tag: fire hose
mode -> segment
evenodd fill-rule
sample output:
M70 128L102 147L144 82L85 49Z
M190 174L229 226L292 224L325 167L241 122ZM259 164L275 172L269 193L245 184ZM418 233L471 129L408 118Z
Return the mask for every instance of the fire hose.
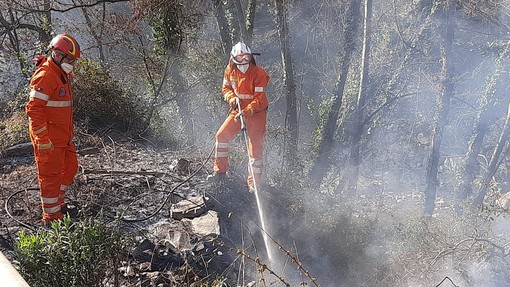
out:
M249 149L248 132L245 121L243 112L242 111L239 99L238 97L236 100L239 114L235 116L240 120L241 124L241 130L243 133L248 159L248 168L253 180L254 193L255 195L258 212L260 222L262 231L263 238L265 245L268 258L271 263L272 260L272 253L269 244L269 239L267 233L264 216L263 214L263 210L260 199L256 179L254 175L253 168L253 160L251 159Z

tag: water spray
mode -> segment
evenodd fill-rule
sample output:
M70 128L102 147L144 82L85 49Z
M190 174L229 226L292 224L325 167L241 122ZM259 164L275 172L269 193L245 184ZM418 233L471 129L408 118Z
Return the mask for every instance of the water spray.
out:
M270 249L268 236L266 232L265 222L263 210L260 201L256 179L253 172L253 163L250 157L249 152L249 146L246 126L242 112L239 99L237 99L237 106L239 114L239 118L241 122L241 129L243 133L246 147L246 150L248 154L248 159L249 173L252 175L253 181L254 192L261 226L263 238L269 262L272 262L273 257Z

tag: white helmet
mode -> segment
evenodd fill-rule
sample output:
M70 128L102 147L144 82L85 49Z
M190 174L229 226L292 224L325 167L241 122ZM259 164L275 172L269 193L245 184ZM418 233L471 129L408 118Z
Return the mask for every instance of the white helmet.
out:
M247 57L248 62L251 60L252 54L251 50L245 43L239 42L233 46L231 52L231 57L232 61L236 64L247 64L242 62L243 61L242 57L247 55L250 57Z

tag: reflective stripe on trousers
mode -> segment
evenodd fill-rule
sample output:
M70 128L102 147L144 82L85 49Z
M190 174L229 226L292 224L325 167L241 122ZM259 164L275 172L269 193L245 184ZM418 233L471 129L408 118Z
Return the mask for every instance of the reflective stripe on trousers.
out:
M64 218L59 208L63 203L65 191L67 187L73 180L78 168L76 152L74 145L66 147L58 147L48 150L42 150L35 149L35 156L38 172L38 179L40 188L43 222L49 222L56 219Z
M58 200L60 205L62 205L64 204L65 194L66 190L67 192L68 186L69 185L65 185L63 183L60 187L59 196ZM63 181L65 180L63 177Z
M255 180L258 185L261 179L263 151L263 143L266 126L266 111L261 111L245 119L248 142L248 150L249 158L253 160L255 171ZM218 130L216 134L216 153L217 155L214 161L214 171L218 173L223 173L228 171L228 154L223 153L228 151L228 144L226 149L224 149L226 143L229 143L232 138L241 131L241 125L240 120L234 119L234 115L230 114L226 119L222 125ZM249 171L247 182L248 186L253 186L253 177Z
M254 187L254 184L257 184L257 187L260 187L262 185L262 181L263 161L261 160L255 160L254 158L250 158L251 170L248 170L248 178L247 183L249 187ZM252 170L253 173L251 173Z
M215 152L215 158L228 158L229 144L228 142L224 143L220 142L217 141L215 147L216 145Z
M262 160L256 160L252 158L250 160L253 173L256 174L261 174L262 172L263 164Z

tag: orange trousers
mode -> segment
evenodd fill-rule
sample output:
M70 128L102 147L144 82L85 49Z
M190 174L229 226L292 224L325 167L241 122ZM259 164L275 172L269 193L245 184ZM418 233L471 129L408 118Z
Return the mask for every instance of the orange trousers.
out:
M249 187L254 187L254 180L258 187L262 184L263 154L263 146L264 136L266 128L267 111L262 111L245 118L246 129L248 141L248 147L249 161L247 183ZM230 114L226 119L219 129L216 134L216 145L214 165L213 168L215 173L225 173L228 169L228 160L229 144L232 138L241 131L241 119L235 119L235 114Z
M34 149L35 159L38 172L38 179L40 190L43 222L48 223L54 220L62 219L63 215L61 211L61 207L64 203L65 192L67 188L72 182L78 170L78 164L75 146L71 144L67 147L54 147L53 149L43 150Z

